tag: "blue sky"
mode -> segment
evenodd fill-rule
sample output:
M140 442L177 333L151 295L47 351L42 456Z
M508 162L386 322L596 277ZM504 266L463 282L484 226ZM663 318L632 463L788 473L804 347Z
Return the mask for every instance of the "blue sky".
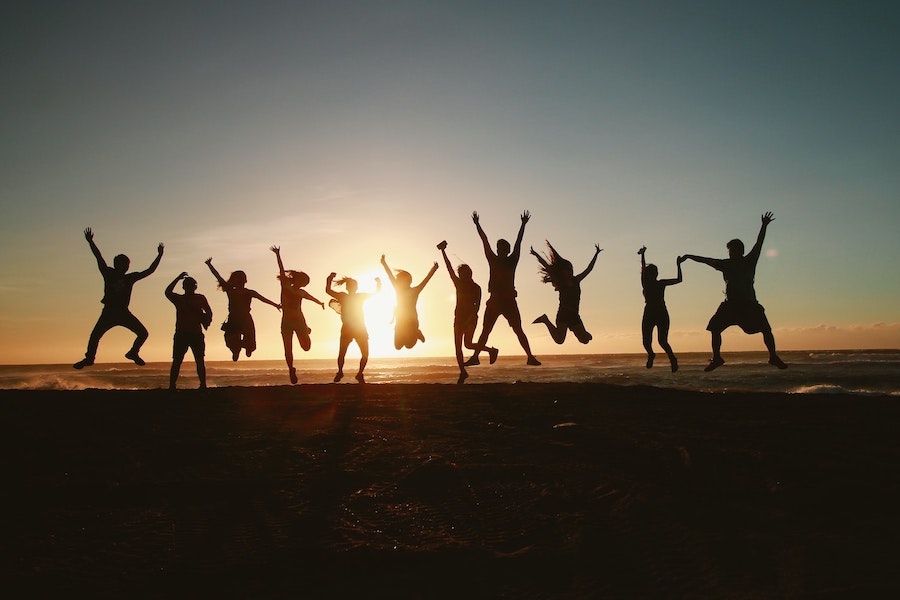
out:
M81 232L90 225L107 259L124 251L137 269L150 264L159 240L168 248L158 272L136 286L132 308L152 332L144 353L149 360L168 359L175 313L161 292L181 270L195 275L218 317L225 318L225 300L202 263L210 255L221 271L247 270L251 287L277 300L273 243L282 246L286 266L310 273L310 292L323 299L324 277L331 271L359 277L362 287L378 273L380 254L418 280L439 257L433 245L446 238L453 261L469 262L486 289L486 264L469 214L476 209L490 238L514 239L522 209L532 211L524 249L548 239L579 268L589 260L594 242L605 249L583 287L582 316L595 341L555 346L540 326L525 325L536 352L641 352L639 325L642 307L636 250L643 244L663 276L672 276L678 253L725 256L724 242L738 236L751 246L765 210L776 213L757 274L757 290L782 348L900 347L900 284L891 260L900 250L896 232L900 209L899 6L893 2L722 3L718 2L270 2L8 3L3 10L0 62L0 331L8 341L0 362L75 362L99 313L103 285ZM719 274L697 263L685 263L685 283L668 291L673 347L682 351L707 349L705 325L725 289ZM453 289L442 267L419 301L427 343L414 350L420 355L449 355ZM532 257L521 259L517 284L524 319L556 311L555 293L539 281ZM315 357L333 357L339 324L335 315L308 308ZM263 305L254 308L263 358L281 357L277 312ZM129 334L112 332L101 344L98 361L122 360ZM377 314L369 318L376 352L391 356L388 324ZM728 332L724 349L763 349L760 337ZM494 339L506 355L522 352L502 321ZM209 358L228 357L217 330L208 336Z

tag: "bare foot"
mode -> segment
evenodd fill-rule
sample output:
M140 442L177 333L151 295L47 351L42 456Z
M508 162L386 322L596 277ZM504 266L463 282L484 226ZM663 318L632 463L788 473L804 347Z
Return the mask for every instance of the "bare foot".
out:
M125 354L125 358L133 361L136 365L141 366L145 366L145 361L139 356L137 351L130 351Z
M720 357L715 357L710 360L708 365L704 369L704 371L708 372L712 371L721 366L725 364L725 361Z
M778 356L774 356L769 359L768 363L780 369L787 369L788 365L781 360Z

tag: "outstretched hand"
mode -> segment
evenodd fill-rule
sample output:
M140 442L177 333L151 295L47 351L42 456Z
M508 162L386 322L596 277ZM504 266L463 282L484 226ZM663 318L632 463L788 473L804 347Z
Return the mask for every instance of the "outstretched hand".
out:
M209 267L210 265L211 267L213 258L211 257L208 258L208 259L204 261Z
M530 219L531 216L529 210L524 210L521 216L521 221L523 225L527 223Z
M647 249L646 246L642 246L638 251L637 254L642 255L644 255Z
M472 219L475 224L478 225L480 221L480 219L479 215L477 211L473 211L472 215Z
M763 225L766 226L775 220L772 211L768 211L761 216L761 220Z
M164 251L164 244L161 242L160 242L157 249L159 255L162 255Z
M93 240L93 233L91 228L87 227L84 231L84 235L86 240L90 242L91 241Z
M281 254L280 253L280 247L274 245L270 247L270 250L277 255Z
M530 254L535 256L538 257L539 257L539 255L531 245L530 250Z
M595 254L599 254L603 249L599 247L599 244L595 243Z

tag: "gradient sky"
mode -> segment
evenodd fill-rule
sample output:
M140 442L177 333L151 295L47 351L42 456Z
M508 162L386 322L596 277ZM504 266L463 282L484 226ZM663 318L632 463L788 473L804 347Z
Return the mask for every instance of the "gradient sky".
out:
M419 280L439 257L434 244L446 238L453 262L468 262L486 291L487 265L470 214L477 209L489 238L514 240L522 209L531 211L516 283L525 327L537 355L564 352L639 352L642 305L637 248L645 244L662 277L673 277L678 253L725 257L725 241L738 236L752 246L764 211L776 213L757 272L757 292L783 349L900 348L900 278L898 274L900 198L900 2L226 2L31 2L5 3L0 16L0 303L0 363L70 363L79 359L101 308L102 280L81 231L89 225L106 260L125 252L139 271L152 261L158 241L167 245L160 269L135 287L131 308L152 333L142 353L147 360L170 360L175 308L162 296L165 286L182 270L195 276L221 324L227 303L202 261L211 255L222 274L243 268L253 289L277 301L276 262L268 246L280 244L286 266L311 274L310 293L324 300L324 279L330 271L359 278L362 292L372 287L381 255ZM532 318L557 311L556 293L540 281L528 246L541 247L547 238L581 270L598 242L605 249L583 287L582 316L594 341L556 346ZM723 297L722 275L703 265L687 262L683 284L667 289L675 352L708 350L707 320ZM442 266L420 298L421 325L428 342L406 355L451 355L452 286ZM338 315L306 303L314 350L299 357L335 357ZM368 315L374 355L393 356L389 290ZM262 358L282 357L278 311L259 303L254 309ZM133 336L119 328L102 339L97 362L121 361ZM763 348L762 340L733 328L726 333L724 351ZM523 353L502 319L491 339L506 355ZM229 358L217 326L207 336L208 360Z

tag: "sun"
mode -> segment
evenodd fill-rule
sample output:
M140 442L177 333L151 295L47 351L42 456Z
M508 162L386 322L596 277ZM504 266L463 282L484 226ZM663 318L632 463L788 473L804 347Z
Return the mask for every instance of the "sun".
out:
M364 304L364 311L369 338L369 352L371 357L389 357L397 353L393 343L394 332L393 315L396 302L396 298L390 282L382 269L371 269L360 274L357 278L359 285L359 293L373 293ZM380 293L374 294L375 286L374 280L377 276L382 282L382 288Z

